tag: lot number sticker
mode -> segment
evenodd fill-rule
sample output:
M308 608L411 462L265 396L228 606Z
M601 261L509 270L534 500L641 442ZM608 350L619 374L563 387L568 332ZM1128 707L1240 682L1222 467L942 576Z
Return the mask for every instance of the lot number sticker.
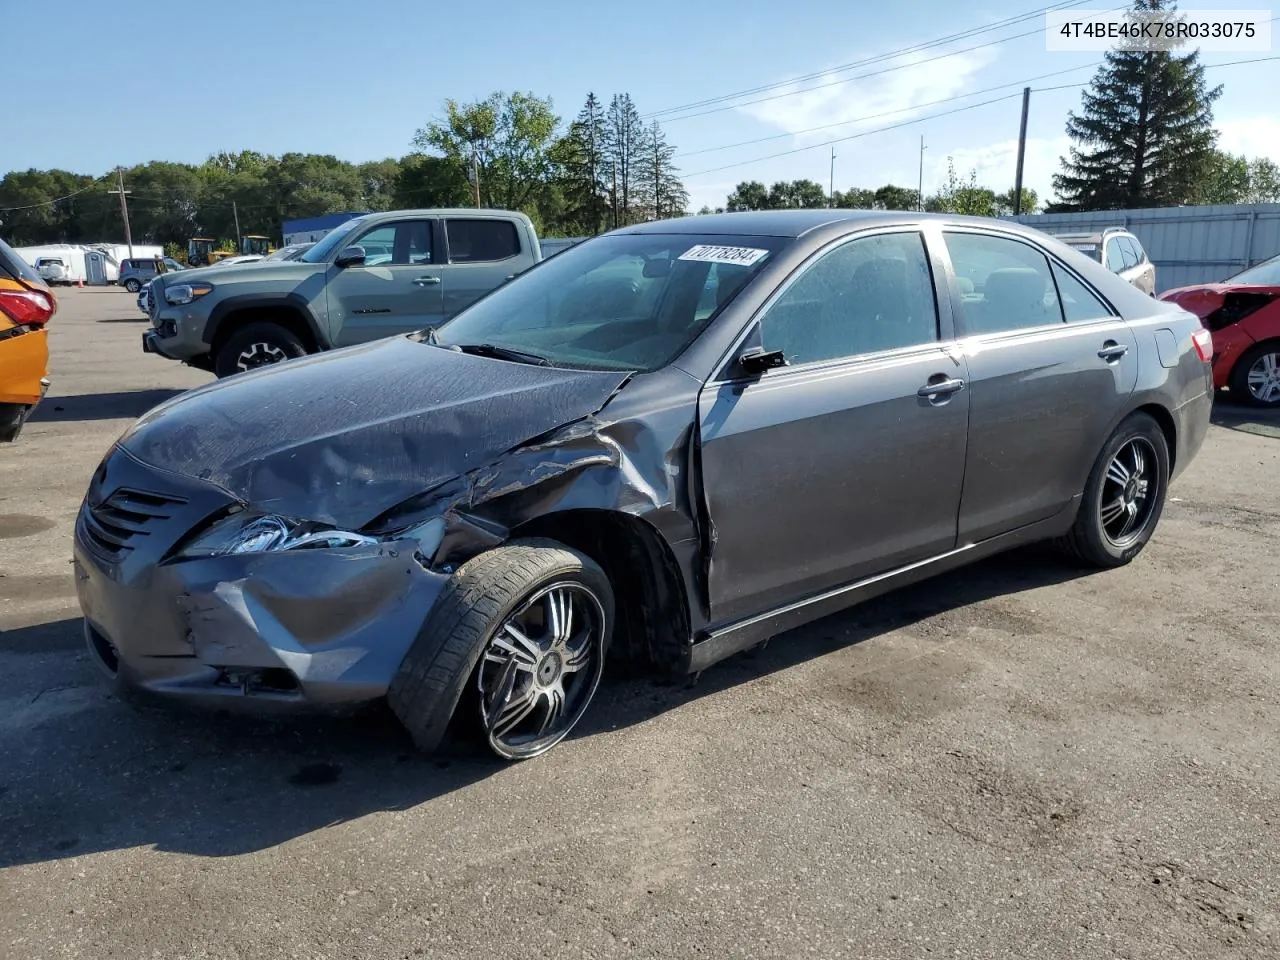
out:
M733 246L698 245L691 248L679 256L678 260L731 264L746 266L751 266L767 255L768 250Z

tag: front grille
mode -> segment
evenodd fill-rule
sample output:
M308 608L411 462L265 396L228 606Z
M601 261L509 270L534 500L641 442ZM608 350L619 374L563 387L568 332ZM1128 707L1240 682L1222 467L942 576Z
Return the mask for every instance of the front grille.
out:
M186 499L127 489L120 489L96 506L87 504L82 512L83 527L87 543L104 557L117 560L133 550L140 538L150 536L153 525L168 519L176 508L186 503Z

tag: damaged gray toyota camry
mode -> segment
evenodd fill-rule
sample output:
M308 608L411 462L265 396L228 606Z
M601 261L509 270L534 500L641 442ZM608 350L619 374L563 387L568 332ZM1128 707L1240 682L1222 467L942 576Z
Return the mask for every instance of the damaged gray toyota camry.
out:
M1055 239L1010 223L917 214L815 210L703 216L627 227L569 249L498 289L443 326L265 368L191 391L147 413L116 442L95 473L76 522L75 567L88 647L119 688L216 705L337 707L385 698L423 750L435 749L452 720L474 726L501 758L531 758L560 742L589 708L607 657L689 673L789 629L895 587L1023 543L1056 538L1082 562L1105 568L1132 561L1156 529L1171 481L1194 457L1207 431L1211 395L1209 334L1190 313L1151 298Z

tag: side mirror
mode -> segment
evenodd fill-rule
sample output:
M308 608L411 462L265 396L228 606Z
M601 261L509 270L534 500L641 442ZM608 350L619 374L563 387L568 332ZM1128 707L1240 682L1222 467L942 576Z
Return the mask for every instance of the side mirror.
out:
M366 253L363 247L358 245L353 245L344 248L335 261L335 265L340 268L357 265L362 265L365 261L366 257Z
M742 353L738 359L738 364L749 374L759 374L771 369L786 366L787 361L784 353L779 350L767 351L762 347L753 347Z

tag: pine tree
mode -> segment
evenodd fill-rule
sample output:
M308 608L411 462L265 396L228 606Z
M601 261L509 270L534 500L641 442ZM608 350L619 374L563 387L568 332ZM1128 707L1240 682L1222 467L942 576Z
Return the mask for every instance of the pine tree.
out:
M558 169L559 186L565 198L567 218L585 232L596 235L605 227L610 205L606 181L608 141L604 108L595 94L591 93L569 130L557 145L554 158Z
M678 176L678 172L674 164L675 148L668 143L665 134L655 120L645 131L642 150L636 168L636 194L638 207L643 208L644 215L656 219L670 218L683 215L689 196Z
M637 109L629 94L613 95L606 118L606 171L611 207L612 227L634 223L635 215L633 209L637 160L643 143L644 129Z
M1083 97L1081 113L1070 113L1066 131L1075 142L1061 172L1052 179L1059 199L1052 210L1095 210L1178 205L1196 201L1202 179L1213 162L1216 136L1212 126L1212 106L1221 94L1221 86L1208 90L1197 52L1182 54L1153 50L1109 52ZM1174 0L1134 0L1134 12L1175 11Z

